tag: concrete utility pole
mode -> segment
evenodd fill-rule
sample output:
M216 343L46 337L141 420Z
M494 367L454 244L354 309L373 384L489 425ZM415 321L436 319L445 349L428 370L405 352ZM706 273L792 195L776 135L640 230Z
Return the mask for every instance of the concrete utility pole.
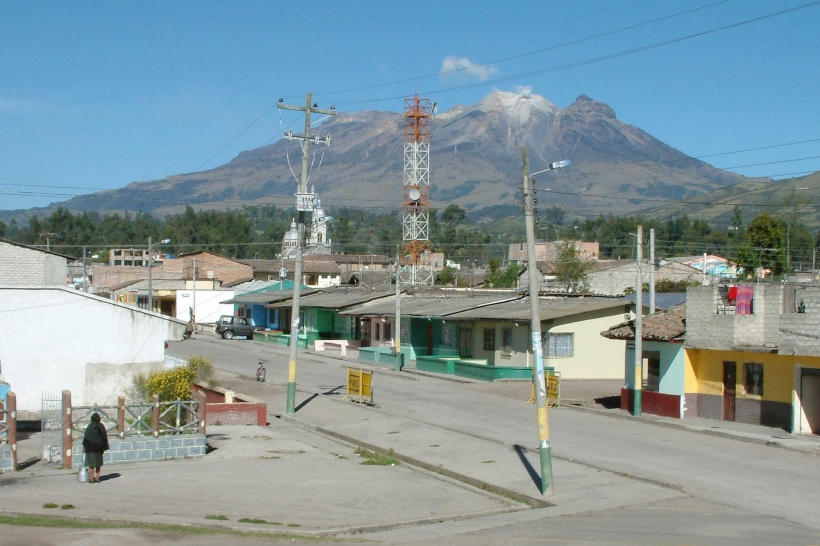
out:
M396 360L395 361L395 371L401 371L402 367L401 342L401 321L400 317L401 309L400 269L400 264L401 252L397 253L396 274L396 297L395 322L394 343Z
M193 302L192 311L191 322L195 323L196 311L196 296L197 274L196 258L194 255L193 260L193 271L192 275L193 279L193 297L192 295Z
M655 234L654 229L650 229L650 252L649 275L649 300L650 298L649 307L650 307L649 311L650 315L654 315L656 309L655 306L656 301L655 282Z
M152 240L150 236L148 239L148 310L153 312L153 302L152 279L152 265L153 261L152 254Z
M87 248L84 244L82 249L83 255L83 290L86 294L88 292L87 279L87 267L86 260L87 252Z
M642 227L640 224L637 228L636 257L637 255L636 270L636 305L635 336L634 387L633 410L633 416L640 416L642 411L642 389L643 369L642 346L642 275L641 267L642 257L642 240L643 232Z
M531 340L535 363L534 377L536 397L540 461L541 465L541 494L552 494L554 490L552 479L551 447L549 440L549 435L544 364L543 363L543 346L541 334L538 281L534 239L534 200L530 185L530 180L528 156L526 147L522 147L523 177L523 192L527 247L527 261L529 284L529 293L531 312Z
M312 93L307 93L305 107L283 104L281 98L277 108L305 112L305 119L304 132L300 134L295 134L291 131L285 132L285 138L299 140L302 148L302 166L300 184L296 205L298 216L297 243L293 289L293 299L291 320L290 354L289 359L286 413L290 414L295 412L295 398L298 336L300 325L300 291L303 266L303 253L306 217L306 212L311 212L315 209L317 200L315 194L308 192L308 172L309 148L311 140L317 144L329 144L329 137L310 136L310 118L312 112L328 115L335 115L335 106L329 110L319 109L312 101Z

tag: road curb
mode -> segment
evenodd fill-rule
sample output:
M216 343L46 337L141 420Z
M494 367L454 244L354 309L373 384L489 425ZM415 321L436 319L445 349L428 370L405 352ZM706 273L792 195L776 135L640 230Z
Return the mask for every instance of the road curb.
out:
M679 423L641 416L637 417L621 411L605 410L573 405L561 406L561 407L623 420L633 420L643 423L670 428L674 428L696 433L703 434L735 440L743 442L776 447L806 454L816 454L820 449L820 443L811 445L807 442L805 446L789 445L790 440L767 436L754 436L746 433L717 429L707 429L691 425L683 422Z

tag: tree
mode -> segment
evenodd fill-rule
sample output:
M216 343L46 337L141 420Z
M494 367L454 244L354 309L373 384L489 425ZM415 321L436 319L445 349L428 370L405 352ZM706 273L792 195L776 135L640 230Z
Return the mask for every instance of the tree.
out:
M557 243L557 253L556 276L559 281L564 284L569 292L573 292L584 291L584 280L587 272L591 265L590 261L584 259L576 247L574 241L567 241Z
M0 237L4 237L7 230L7 226L0 218Z
M768 213L760 213L749 225L747 232L747 240L756 260L756 265L770 270L777 275L782 271L784 262L783 251L783 230L780 222Z
M456 271L455 269L445 265L436 277L435 282L436 285L455 285L456 277Z
M490 288L513 288L517 286L518 277L523 267L516 263L510 263L505 269L500 269L499 264L497 259L490 259L489 270L485 279Z

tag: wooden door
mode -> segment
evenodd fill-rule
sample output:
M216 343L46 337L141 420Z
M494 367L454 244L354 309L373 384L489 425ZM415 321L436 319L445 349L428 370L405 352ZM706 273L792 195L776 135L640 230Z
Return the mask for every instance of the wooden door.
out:
M801 375L800 396L800 419L799 428L797 432L807 434L820 434L820 370L814 369L808 370L804 368Z
M735 421L736 376L736 362L723 362L723 403L722 420Z
M458 328L459 356L460 358L472 358L473 354L472 347L472 332L470 328Z

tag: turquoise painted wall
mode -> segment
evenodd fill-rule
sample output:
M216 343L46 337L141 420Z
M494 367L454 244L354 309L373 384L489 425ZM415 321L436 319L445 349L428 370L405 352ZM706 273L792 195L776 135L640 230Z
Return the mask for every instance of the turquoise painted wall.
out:
M667 394L684 395L684 370L685 354L682 343L675 343L643 341L643 352L660 352L660 376L659 392ZM635 362L635 349L625 348L624 376L626 389L634 389L633 375ZM630 346L634 342L627 342L625 346Z

